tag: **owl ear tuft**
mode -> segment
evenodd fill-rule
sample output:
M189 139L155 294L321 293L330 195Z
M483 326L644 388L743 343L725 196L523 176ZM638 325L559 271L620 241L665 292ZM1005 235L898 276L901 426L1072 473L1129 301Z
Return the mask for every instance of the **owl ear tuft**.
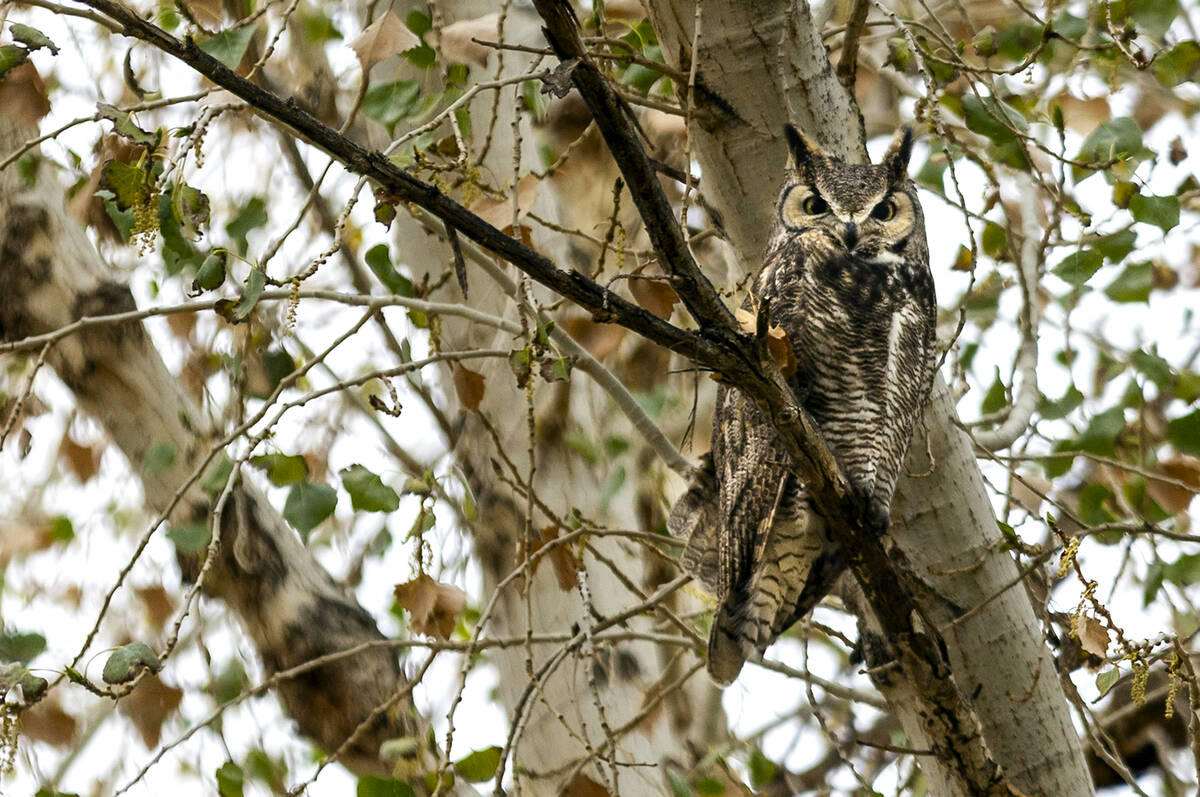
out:
M893 184L900 183L907 179L907 171L912 151L913 132L911 127L905 126L900 130L887 151L883 159L883 164L887 170L889 182Z
M802 134L796 127L789 123L784 128L785 136L792 158L794 166L807 179L811 179L811 167L814 161L825 157L818 147Z

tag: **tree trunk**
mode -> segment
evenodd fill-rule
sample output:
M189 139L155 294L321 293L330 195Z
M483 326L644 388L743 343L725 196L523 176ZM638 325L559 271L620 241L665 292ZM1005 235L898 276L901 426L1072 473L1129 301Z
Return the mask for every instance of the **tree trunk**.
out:
M1017 578L1015 563L999 546L1000 537L968 436L957 427L952 397L939 377L925 415L925 434L918 430L892 508L892 534L917 572L941 599L925 609L945 634L956 681L978 714L988 746L1014 785L1033 794L1088 795L1093 791L1063 691L1026 592L1019 584L953 626L948 625L957 615L983 603ZM786 121L794 121L828 150L854 161L866 157L856 107L835 76L806 3L775 2L759 4L752 15L736 2L702 2L698 53L692 52L697 6L688 0L661 0L650 7L664 53L684 70L695 60L697 91L693 98L692 145L703 171L705 196L722 214L722 222L748 271L757 270L787 155L781 132ZM880 685L915 747L923 747L919 709L905 689ZM949 794L939 762L920 760L938 794Z

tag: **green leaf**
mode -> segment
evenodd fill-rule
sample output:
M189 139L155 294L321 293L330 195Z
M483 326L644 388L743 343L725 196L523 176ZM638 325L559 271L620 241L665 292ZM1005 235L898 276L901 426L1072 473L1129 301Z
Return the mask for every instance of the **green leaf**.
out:
M756 789L761 789L770 783L774 778L777 772L777 765L768 759L759 750L755 750L751 753L748 763L751 785Z
M1174 381L1174 374L1168 362L1156 353L1144 351L1139 349L1131 353L1130 360L1135 369L1143 374L1162 391L1168 389Z
M1112 497L1112 493L1105 485L1098 483L1090 483L1081 491L1079 499L1079 513L1082 520L1089 525L1097 525L1114 521L1113 516L1103 507L1103 503Z
M179 552L188 553L198 553L207 549L210 539L210 530L208 524L199 522L172 525L167 529L166 536L175 546Z
M1165 570L1162 564L1155 562L1149 566L1143 585L1143 608L1148 607L1155 599L1164 581Z
M216 770L215 774L220 797L243 797L244 779L244 774L240 766L229 760Z
M250 458L251 464L266 471L270 481L277 486L284 486L301 482L305 480L308 474L308 465L302 456L273 453Z
M204 291L214 290L222 285L226 277L226 269L227 253L223 250L211 251L203 260L192 283L191 290L193 294L198 294Z
M248 249L247 235L249 231L262 227L267 223L268 219L265 209L265 201L261 198L256 196L251 198L239 210L232 220L225 225L225 232L235 241L235 248L239 255L245 256Z
M354 464L340 471L344 487L350 495L353 509L362 511L391 512L398 508L399 496L392 488L384 484L378 475L359 464Z
M1195 41L1184 41L1174 46L1168 51L1159 53L1152 64L1152 72L1162 85L1171 88L1189 80L1195 80L1200 74L1200 45Z
M1131 198L1129 208L1135 220L1141 222L1151 224L1160 228L1165 233L1179 224L1180 216L1180 207L1178 197L1174 196L1146 196L1138 194Z
M1167 428L1167 440L1181 453L1200 455L1200 408L1187 415L1175 419L1169 422Z
M693 797L693 791L683 774L673 767L668 767L666 771L667 779L672 797Z
M1075 160L1093 164L1093 168L1099 168L1114 160L1141 159L1147 152L1142 141L1142 130L1131 117L1118 117L1099 125L1085 140ZM1078 181L1089 175L1091 171L1085 168L1072 166L1073 178ZM1123 172L1132 172L1127 167Z
M50 538L57 542L68 542L75 538L75 532L73 523L69 517L62 515L58 515L53 518L49 533Z
M1005 385L1001 379L998 367L995 371L994 380L984 397L981 404L981 414L985 415L996 412L1004 408L1008 403L1007 395Z
M106 119L114 123L114 132L134 143L145 146L153 150L158 147L162 137L162 129L157 129L152 133L144 130L134 123L129 112L124 111L106 103L99 103L97 107L97 119Z
M1072 383L1061 398L1052 400L1044 396L1039 405L1039 410L1042 418L1048 420L1056 420L1064 418L1071 412L1082 404L1084 396Z
M296 369L296 363L288 352L281 348L274 348L263 353L261 360L263 368L268 378L268 395L275 390L281 381Z
M222 455L218 461L212 466L200 481L199 486L210 498L216 498L224 488L232 472L233 464L230 459Z
M27 664L46 649L46 639L39 633L31 632L6 631L0 634L0 661L13 662Z
M116 160L110 160L102 167L100 185L112 192L118 206L122 209L127 209L141 207L146 203L150 195L148 176L144 170Z
M159 474L170 468L175 462L176 451L174 446L168 443L154 443L147 451L143 460L143 471L149 475Z
M1179 13L1180 7L1178 0L1128 0L1128 11L1140 32L1144 32L1156 37L1162 37L1167 31Z
M364 775L357 781L355 797L415 797L415 793L411 786L393 778L386 778L375 775Z
M1100 696L1103 697L1116 685L1120 678L1119 670L1114 667L1100 673L1096 678L1096 686Z
M105 189L95 191L94 196L102 199L107 214L121 236L122 241L128 243L134 223L133 213L129 210L123 209L118 205L113 192Z
M1153 286L1153 264L1147 261L1132 263L1125 267L1119 275L1104 290L1105 295L1117 303L1143 303L1148 300Z
M368 117L382 124L387 128L389 135L393 133L396 124L412 111L420 94L420 88L416 81L408 80L399 80L374 86L366 92L362 106L362 112Z
M1093 416L1083 433L1077 441L1077 447L1084 451L1103 456L1109 456L1114 453L1116 437L1123 431L1125 424L1123 411L1121 407L1115 407Z
M455 772L470 782L483 782L493 778L499 766L502 749L496 745L475 751L453 764Z
M231 658L217 673L207 687L206 690L218 704L226 703L240 696L250 683L249 679L242 664L235 658Z
M225 306L223 313L221 307L216 308L217 312L232 322L237 323L245 320L257 304L265 286L265 273L261 268L253 267L249 272L242 295L238 301L230 306Z
M696 792L704 797L719 797L726 793L726 785L720 780L713 777L701 777L694 784L694 788Z
M1103 264L1103 258L1101 253L1088 249L1072 253L1051 270L1053 274L1077 288L1085 284Z
M1007 232L999 225L990 221L985 223L980 238L981 247L985 254L996 259L1004 257L1008 250Z
M1092 244L1092 248L1099 252L1107 260L1114 263L1120 262L1134 249L1136 238L1134 231L1128 229L1099 239Z
M0 45L0 78L14 68L24 63L28 58L28 51L22 47L11 44Z
M199 43L199 47L231 70L236 69L244 56L254 34L255 25L245 25L238 28L226 29Z
M418 9L413 9L407 15L405 21L406 26L415 34L419 37L432 30L432 20L428 15Z
M412 282L396 270L390 259L388 246L384 244L377 244L367 251L365 258L366 263L382 284L390 290L393 294L406 297L412 297Z
M26 46L29 53L44 48L49 50L53 56L58 54L59 48L43 33L37 29L21 23L11 23L10 32L14 40Z
M987 97L982 100L973 94L966 94L962 99L964 118L969 129L986 137L998 144L1006 144L1017 140L1013 128L1023 133L1028 130L1028 123L1022 114L1010 105L993 97Z
M102 677L105 682L111 684L120 684L132 681L143 668L156 673L160 668L160 663L157 656L149 646L142 642L132 642L115 650L109 657L103 668Z
M294 485L290 491L283 510L283 517L297 529L306 540L309 532L332 514L337 504L337 491L327 485L304 481Z
M1193 553L1180 555L1176 560L1165 565L1164 572L1165 580L1178 586L1188 586L1200 579L1200 554Z

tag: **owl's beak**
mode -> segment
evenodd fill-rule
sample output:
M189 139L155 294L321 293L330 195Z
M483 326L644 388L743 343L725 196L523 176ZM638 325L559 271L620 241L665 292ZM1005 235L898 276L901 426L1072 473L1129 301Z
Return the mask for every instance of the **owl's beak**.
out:
M857 224L853 221L849 221L844 226L843 237L844 245L848 251L852 251L856 246L858 238Z

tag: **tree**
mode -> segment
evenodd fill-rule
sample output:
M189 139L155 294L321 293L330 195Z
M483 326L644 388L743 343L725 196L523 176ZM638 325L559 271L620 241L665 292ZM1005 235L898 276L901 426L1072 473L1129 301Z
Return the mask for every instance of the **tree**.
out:
M922 785L934 794L1091 793L1094 776L1183 789L1164 752L1186 743L1200 697L1192 674L1188 508L1200 482L1195 350L1174 343L1194 331L1177 256L1196 189L1168 102L1188 119L1200 53L1187 12L1170 3L921 10L853 2L834 19L814 20L807 4L706 2L608 3L586 13L550 0L489 15L465 2L342 15L296 4L261 10L188 1L145 18L111 0L84 0L82 6L17 12L0 49L0 265L9 294L0 309L0 352L12 353L3 430L6 469L21 467L20 513L5 537L6 595L39 607L77 600L71 627L55 631L32 615L5 621L6 715L7 744L53 757L53 770L23 756L20 776L50 788L171 781L163 753L193 755L224 795L253 782L276 792L354 772L360 793L447 792L490 780L535 793L709 793ZM838 156L863 159L866 135L893 126L903 111L925 128L925 206L956 208L964 228L931 227L935 266L962 278L941 282L947 362L909 460L884 541L860 528L835 465L765 351L727 310L760 259L785 153L780 132L789 118ZM741 387L771 414L853 564L841 591L745 678L777 672L801 712L778 722L825 745L808 761L728 720L699 660L709 604L686 588L662 519L691 464L676 442L702 452L712 384L705 370ZM154 751L115 766L88 756L114 702ZM248 702L269 692L321 756L305 762L303 742L250 733ZM83 525L88 485L139 485L148 514L131 542L124 497ZM76 87L70 68L86 50L95 76L113 75L124 41L124 86ZM470 727L490 703L473 695L491 677L505 718L485 740ZM86 96L87 115L37 134L38 119ZM98 588L82 570L86 549L114 550ZM1151 630L1138 628L1137 594L1170 615ZM1105 694L1137 705L1096 717L1084 699ZM1094 83L1121 93L1131 115L1088 97ZM137 563L177 558L181 581ZM37 458L62 462L71 474L34 472ZM392 622L376 587L395 584ZM742 697L747 711L764 711L757 688ZM75 590L49 588L46 563ZM48 92L26 60L59 79ZM809 664L810 639L834 653ZM1110 328L1138 323L1143 340ZM1154 325L1177 315L1178 335Z

